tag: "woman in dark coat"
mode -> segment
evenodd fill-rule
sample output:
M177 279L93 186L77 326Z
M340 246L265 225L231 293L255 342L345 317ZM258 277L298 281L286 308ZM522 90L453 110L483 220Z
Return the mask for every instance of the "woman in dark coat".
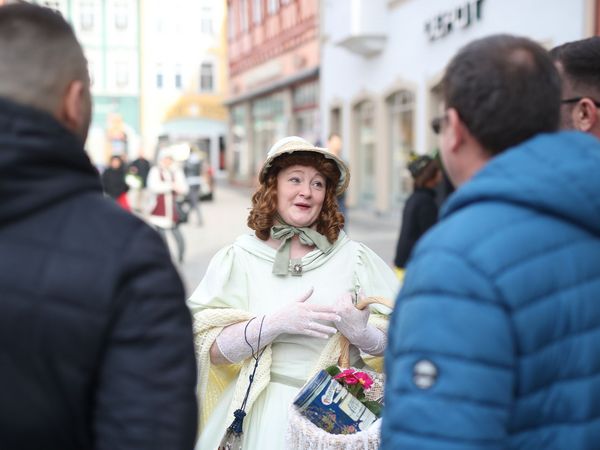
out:
M119 156L114 155L111 158L109 167L102 173L102 182L104 191L107 195L115 200L120 206L129 211L130 209L126 194L129 188L125 180L125 167L122 160Z
M413 248L419 238L432 226L436 223L438 214L438 206L436 202L436 193L434 189L441 179L441 170L436 159L424 155L419 157L408 166L414 180L414 190L407 200L403 212L401 231L398 241L394 263L398 269L404 269Z

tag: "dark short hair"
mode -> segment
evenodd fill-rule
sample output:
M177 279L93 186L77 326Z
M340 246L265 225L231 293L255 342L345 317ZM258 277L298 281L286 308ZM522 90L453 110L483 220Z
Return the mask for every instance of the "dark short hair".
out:
M39 109L52 112L57 108L67 86L74 80L80 80L89 83L86 59L71 26L59 13L51 9L26 3L4 5L0 9L0 96Z
M470 132L490 154L495 155L530 138L539 133L555 131L558 127L560 115L560 79L557 71L546 50L529 39L508 35L495 35L474 41L462 48L449 64L443 79L443 96L446 108L454 108Z
M600 95L600 36L594 36L594 37L566 43L552 49L550 52L552 59L561 65L565 76L572 87L578 94L585 95L592 95L598 102Z

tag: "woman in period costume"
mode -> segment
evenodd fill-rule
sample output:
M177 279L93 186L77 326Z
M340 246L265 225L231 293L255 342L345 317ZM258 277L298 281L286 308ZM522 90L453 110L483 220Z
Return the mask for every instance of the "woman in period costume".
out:
M344 218L338 210L336 196L345 191L350 175L344 162L324 148L319 148L298 137L288 137L279 141L271 148L259 175L260 185L253 197L248 224L255 233L241 236L214 256L202 281L187 302L194 316L195 340L199 366L200 434L197 449L216 450L226 429L233 420L233 412L242 405L255 360L251 357L260 345L263 350L245 407L243 449L250 450L283 448L289 406L303 384L319 370L336 363L340 353L340 335L345 335L351 343L350 362L354 367L364 365L361 355L382 355L386 346L387 315L390 311L383 308L360 311L352 305L357 295L380 296L393 299L399 288L397 279L389 266L365 245L350 240L343 231Z

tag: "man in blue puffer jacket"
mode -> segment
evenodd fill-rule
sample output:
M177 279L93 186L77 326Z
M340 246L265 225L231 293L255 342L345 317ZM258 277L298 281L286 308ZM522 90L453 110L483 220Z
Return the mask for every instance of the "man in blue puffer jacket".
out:
M484 38L465 46L449 64L443 82L445 114L433 124L441 134L440 142L443 161L454 184L459 188L441 211L440 221L418 244L408 265L405 282L392 318L386 361L386 406L382 430L382 449L600 449L600 190L600 142L591 136L575 132L554 133L560 116L560 81L545 50L527 39L503 35Z

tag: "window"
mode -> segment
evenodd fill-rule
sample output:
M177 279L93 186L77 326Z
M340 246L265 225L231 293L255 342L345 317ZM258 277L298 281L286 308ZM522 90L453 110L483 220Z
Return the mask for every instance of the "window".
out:
M233 39L235 35L235 15L236 5L235 3L231 5L231 9L228 14L227 16L228 24L228 36L229 40Z
M244 32L248 30L249 23L248 22L248 5L247 0L241 0L240 3L240 21L241 31Z
M126 30L128 26L128 7L126 2L121 1L115 3L115 27L119 30Z
M94 85L95 80L94 71L94 64L88 60L87 67L88 65L88 74L90 82L90 87L93 87Z
M160 89L161 88L163 87L163 81L164 83L163 76L163 70L161 65L159 65L158 67L157 65L156 80L156 87Z
M270 14L274 14L278 11L279 7L279 0L268 0L268 6L267 6L269 15Z
M213 64L209 62L201 63L200 76L200 92L212 92L214 88L214 83Z
M58 1L44 1L42 4L47 7L56 11L60 12L60 2Z
M179 65L176 66L175 79L175 86L177 89L181 89L182 87L182 83L181 66Z
M123 88L127 87L129 83L129 68L127 62L118 62L116 65L116 83L118 87Z
M262 22L262 0L253 0L253 20L255 24L258 24Z
M202 7L201 16L200 26L202 34L206 34L213 35L214 33L213 26L212 13L212 9L207 6Z
M94 27L94 7L93 3L89 1L84 1L86 2L81 2L80 7L80 26L83 31L91 31Z

